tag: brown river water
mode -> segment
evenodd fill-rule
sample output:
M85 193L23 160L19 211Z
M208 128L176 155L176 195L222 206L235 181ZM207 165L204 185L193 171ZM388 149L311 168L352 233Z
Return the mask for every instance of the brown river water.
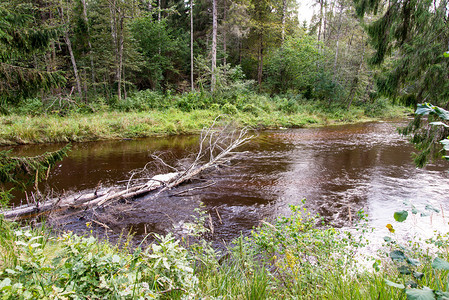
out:
M226 165L204 175L202 179L182 186L157 198L149 196L84 215L80 214L54 217L51 222L67 230L82 232L94 229L98 234L106 234L112 237L120 234L123 230L135 233L137 239L149 232L166 233L170 231L182 231L183 224L192 220L195 209L202 203L213 224L213 239L228 241L242 233L246 234L262 220L272 220L278 216L288 214L290 204L301 204L303 199L307 199L305 205L310 211L321 214L327 223L339 227L349 226L357 211L362 210L368 213L370 225L385 230L385 225L393 222L393 212L405 208L403 201L408 200L418 207L423 207L429 203L445 211L449 205L449 164L441 160L422 169L415 168L411 158L412 146L396 132L396 128L404 123L378 122L372 123L314 128L264 131L239 150L244 152ZM51 172L46 189L57 192L93 189L98 185L109 186L129 177L131 171L142 167L151 160L150 154L159 153L169 162L173 164L195 151L198 140L197 136L176 136L172 137L86 143L74 144L68 157ZM62 145L15 146L14 155L34 155L57 149ZM86 221L93 218L109 226L108 230L96 223L87 229ZM208 187L179 194L183 190L208 185L212 182L216 183ZM149 164L152 174L161 173L153 164ZM22 197L16 198L16 204L20 204Z

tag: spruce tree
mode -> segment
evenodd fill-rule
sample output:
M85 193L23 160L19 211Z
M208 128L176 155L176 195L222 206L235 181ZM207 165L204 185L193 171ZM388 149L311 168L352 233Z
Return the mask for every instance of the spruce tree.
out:
M377 79L377 84L380 94L395 99L399 98L408 104L415 105L421 102L428 101L440 105L447 106L449 97L449 61L444 59L443 54L448 49L449 31L449 26L447 26L448 0L437 1L419 0L391 0L384 8L385 2L378 0L354 0L358 15L362 17L369 13L383 13L378 19L365 26L370 37L370 41L375 50L375 54L371 57L370 62L374 65L381 66L383 72Z
M0 3L0 101L13 101L22 98L31 97L41 90L48 90L65 82L64 78L60 72L51 72L37 65L37 57L42 54L47 50L52 39L56 38L60 31L56 28L52 28L38 25L34 16L35 8L32 3L10 1Z

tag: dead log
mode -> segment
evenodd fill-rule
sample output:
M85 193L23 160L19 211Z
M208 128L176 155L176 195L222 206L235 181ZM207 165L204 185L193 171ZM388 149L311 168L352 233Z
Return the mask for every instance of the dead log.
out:
M31 206L23 206L7 211L0 212L7 219L16 219L31 215L40 214L52 209L85 208L110 204L121 199L129 199L144 195L154 191L156 198L160 193L173 188L197 176L206 170L214 166L222 163L231 156L235 154L233 150L250 140L254 136L247 136L247 128L240 131L230 130L226 127L219 131L212 127L203 130L200 136L199 149L193 161L189 167L184 170L178 170L171 166L169 167L177 172L156 175L143 184L139 184L131 185L132 177L128 180L126 187L120 190L116 188L111 188L83 194L78 194L65 197L61 197ZM166 162L162 163L167 166Z

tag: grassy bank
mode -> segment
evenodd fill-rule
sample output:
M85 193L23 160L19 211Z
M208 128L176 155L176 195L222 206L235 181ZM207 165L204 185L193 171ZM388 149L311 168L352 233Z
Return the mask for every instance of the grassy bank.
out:
M363 226L359 227L361 236L328 228L318 229L314 226L320 219L310 217L300 207L294 207L291 217L280 218L272 224L266 223L255 229L249 237L236 239L226 251L215 250L200 234L206 230L201 225L205 218L197 218L198 222L188 227L198 229L179 239L172 236L156 236L157 241L147 246L130 248L127 239L118 246L99 241L92 237L81 237L68 232L57 237L42 229L26 230L0 220L0 291L3 299L121 299L406 299L406 293L409 299L437 299L436 295L446 295L448 270L447 236L432 241L440 249L437 260L418 248L411 249L390 241L387 248L382 251L383 259L375 261L372 268L365 269L359 265L353 256L368 243L363 237Z
M238 127L250 126L256 129L302 127L367 121L371 120L403 117L407 111L402 107L392 106L383 102L352 106L349 110L344 107L336 105L330 107L326 104L290 98L271 98L266 96L253 94L235 98L218 99L212 100L198 93L172 99L165 96L140 95L114 106L101 104L78 107L62 111L47 107L38 100L34 105L27 104L10 110L11 114L0 116L0 145L63 142L75 142L127 138L134 138L164 135L198 133L202 128L210 126L218 116L227 121L233 121Z

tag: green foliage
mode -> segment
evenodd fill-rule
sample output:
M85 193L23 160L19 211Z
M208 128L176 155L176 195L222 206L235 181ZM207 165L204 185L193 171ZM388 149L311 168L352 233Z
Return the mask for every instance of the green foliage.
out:
M317 224L321 218L313 217L302 208L297 206L291 206L292 214L288 217L280 217L274 225L264 222L261 227L253 231L251 236L248 240L253 253L268 264L272 264L283 281L283 283L292 294L298 296L313 295L317 297L325 295L326 286L327 282L321 282L323 289L317 289L314 284L321 278L328 278L328 274L338 272L338 276L344 277L344 270L350 270L354 262L353 258L358 248L363 246L366 242L362 236L356 237L348 232L341 232L331 227L327 228L316 228Z
M447 151L449 131L447 123L449 120L449 112L437 106L432 105L428 103L423 104L419 104L415 114L415 118L406 127L401 129L400 131L403 135L410 136L410 140L414 145L416 149L420 152L414 156L415 164L419 167L424 166L430 158L434 159L438 157L449 158L445 155L441 155L441 150ZM427 115L427 119L423 118Z
M287 39L281 48L276 49L269 57L265 66L266 70L267 78L266 82L270 89L274 93L284 93L289 92L306 94L309 89L314 89L317 82L323 71L323 64L325 59L324 52L319 49L320 45L315 38L304 33L294 38Z
M381 17L366 25L366 29L375 52L370 60L372 64L379 65L384 63L382 71L377 80L377 86L380 94L391 98L413 95L414 105L429 99L440 105L446 104L449 93L448 74L449 61L442 54L447 48L448 27L446 23L448 1L444 0L437 3L425 0L391 1L385 4L380 1L354 0L359 16L369 13L374 13L382 11Z
M449 286L443 283L449 281L449 262L437 256L432 260L430 256L423 250L419 244L413 244L411 239L412 249L401 245L389 238L385 238L389 246L401 249L402 250L394 250L389 253L389 256L398 273L398 278L395 280L401 280L403 283L396 283L395 281L385 280L386 284L395 288L402 289L407 296L407 299L445 299L449 294ZM437 237L437 239L427 241L438 247L447 249L448 243L447 239L442 239L442 237ZM447 250L438 254L447 257ZM420 260L411 257L418 256Z
M64 83L65 80L60 72L51 72L36 65L33 61L36 57L44 52L48 48L50 41L58 36L58 30L40 24L34 17L34 10L32 6L26 3L22 3L17 5L3 1L0 5L0 99L10 101L16 101L22 98L32 96L43 90L47 91Z
M408 216L408 212L404 210L403 211L395 212L394 215L394 219L399 222L402 222L406 220Z
M367 116L375 117L376 116L380 113L381 113L387 109L389 105L389 100L386 98L382 97L378 97L373 100L373 101L368 103L364 105L364 111Z
M48 177L48 172L54 165L65 157L70 148L70 144L55 152L48 152L38 156L32 157L13 157L9 156L10 151L0 151L0 197L3 205L7 204L11 196L9 191L4 188L8 185L12 185L17 188L24 189L29 186L33 185L37 188L38 182Z
M143 55L143 62L140 69L140 75L137 84L141 89L144 88L160 89L167 86L169 82L173 82L175 78L186 69L185 63L188 55L187 40L187 36L178 34L168 26L166 18L159 21L153 19L150 14L133 20L131 27L132 34L138 45L138 51Z
M49 233L36 230L31 231L18 228L3 221L1 231L0 241L7 241L11 247L4 247L0 253L12 254L15 260L9 261L4 260L0 261L2 268L0 275L0 290L4 299L19 297L26 299L33 299L50 297L59 298L87 298L130 299L179 298L183 295L195 295L196 291L197 279L193 274L193 270L187 257L187 251L169 235L165 237L156 236L160 241L144 250L137 248L132 253L128 252L126 247L121 249L104 242L100 242L93 237L82 237L69 233L64 234L58 238L49 238Z
M124 100L117 102L112 106L119 111L140 111L159 110L163 110L168 108L172 106L169 99L160 92L155 91L149 90L145 90L137 92L133 95L128 97Z

